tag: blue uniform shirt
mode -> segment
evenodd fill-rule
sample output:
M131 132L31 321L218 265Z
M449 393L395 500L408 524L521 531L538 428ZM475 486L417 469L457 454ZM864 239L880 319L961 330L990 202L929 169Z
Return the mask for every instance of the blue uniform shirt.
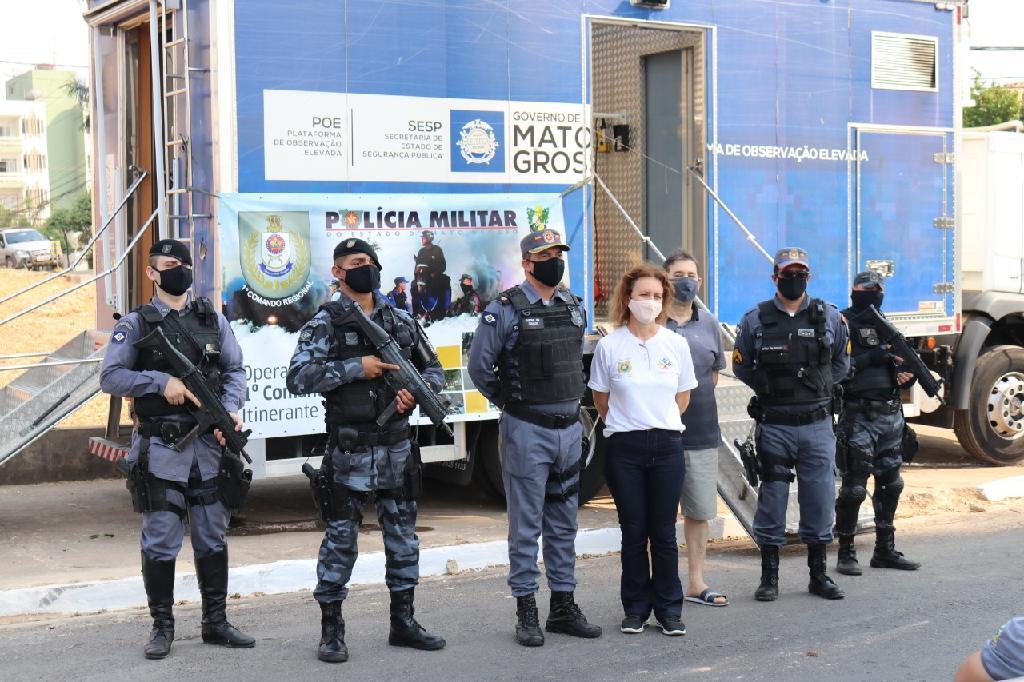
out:
M500 406L500 381L496 367L502 353L511 351L518 339L517 316L514 306L496 299L488 304L481 316L478 327L474 335L470 351L468 370L476 388L493 403ZM578 409L579 400L537 405L531 405L531 409L558 414L572 414ZM519 286L531 304L541 301L541 296L529 282L524 281ZM553 296L570 303L572 294L560 286ZM586 311L581 307L583 318L583 329L587 327Z
M736 377L751 387L754 377L754 362L760 349L762 338L762 326L760 321L758 308L754 307L743 316L738 329L733 356L733 371ZM832 350L832 362L831 366L834 383L839 383L846 377L850 368L850 358L848 352L849 331L837 307L827 302L825 308L826 316L825 333ZM786 412L804 412L817 408L812 405L775 406L771 409ZM808 307L812 298L806 294L799 308L800 312ZM772 299L779 311L787 312L777 296ZM822 401L819 405L827 405L829 401Z
M101 390L112 395L126 397L137 397L163 393L170 375L157 370L137 371L133 369L139 353L134 344L141 338L142 322L139 313L131 312L120 319L113 329L105 355L100 378ZM165 480L187 482L193 462L197 461L203 480L215 478L218 472L221 449L212 434L204 434L190 443L180 452L173 450L156 437L150 439L149 470L155 476ZM219 362L222 382L222 402L229 412L238 413L245 401L247 387L242 352L226 318L218 312L220 352ZM133 435L128 461L136 462L139 452L139 437L136 431ZM150 302L165 316L172 308L155 295ZM177 314L182 317L194 314L192 302ZM164 418L169 421L187 419L183 416L174 415Z

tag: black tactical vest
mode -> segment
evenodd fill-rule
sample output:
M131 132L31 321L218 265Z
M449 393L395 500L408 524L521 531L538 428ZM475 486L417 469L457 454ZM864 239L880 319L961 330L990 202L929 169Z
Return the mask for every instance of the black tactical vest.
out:
M811 299L808 306L792 317L777 308L773 299L759 304L759 317L762 327L760 348L755 359L754 389L764 406L768 408L784 405L817 404L832 397L831 349L825 332L826 328L825 303L818 299Z
M511 351L502 353L499 362L502 404L518 403L533 404L554 403L581 399L585 389L581 347L584 334L583 315L579 300L571 293L569 303L555 297L550 306L539 302L532 304L517 285L498 296L503 305L512 305L517 314L517 340Z
M219 362L220 349L220 332L218 318L210 301L205 298L198 298L189 305L190 314L178 315L177 320L184 334L173 329L173 325L168 324L158 308L151 304L142 305L133 312L138 312L141 323L140 338L144 337L160 325L170 342L198 368L215 394L220 395L222 387ZM152 394L134 398L134 411L140 418L151 418L190 413L185 404L175 406L168 403L162 395ZM170 364L160 351L150 348L140 349L133 369L137 371L158 371L173 374Z
M359 380L342 384L325 395L326 422L329 427L348 426L363 432L374 432L383 430L376 423L377 418L397 397L382 376L372 380ZM320 309L327 311L331 318L335 340L335 350L331 360L344 360L377 354L377 350L364 335L350 306L355 306L355 302L338 300L325 304ZM411 360L415 337L411 325L397 315L389 303L385 301L384 305L370 317L396 340L404 357ZM404 420L408 416L396 413L389 421Z
M849 308L842 312L848 323L851 342L851 355L855 368L853 376L844 382L845 392L848 397L872 400L889 400L897 395L897 375L895 366L890 362L869 364L857 362L858 357L878 348L882 343L874 326L860 324L857 318L857 311Z

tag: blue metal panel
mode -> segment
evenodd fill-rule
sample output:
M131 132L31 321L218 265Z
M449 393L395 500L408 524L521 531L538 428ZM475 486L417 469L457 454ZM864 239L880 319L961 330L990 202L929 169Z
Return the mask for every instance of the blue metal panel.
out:
M282 89L534 101L580 102L583 93L582 34L584 14L698 24L717 30L718 53L707 55L708 143L717 117L719 143L736 146L738 153L709 157L708 178L717 167L718 191L769 251L784 245L799 244L811 250L815 275L812 292L841 303L846 299L853 254L847 248L847 162L836 159L763 158L751 149L846 150L849 122L929 126L952 126L952 15L929 4L904 0L791 0L773 3L756 0L677 0L665 11L636 8L624 0L510 0L483 5L465 0L381 0L372 3L250 0L236 8L239 171L239 192L504 192L552 190L552 186L490 184L266 181L263 166L263 89ZM938 36L939 42L939 93L871 90L871 30ZM770 267L722 212L718 212L718 281L708 282L716 291L722 320L734 323L758 299L771 295ZM574 245L571 267L578 273L590 257L582 252L583 191L566 199L565 218ZM711 63L716 66L718 102L711 101Z
M943 135L917 135L861 132L858 146L869 153L870 162L861 164L857 208L859 234L856 270L864 270L868 260L894 260L895 275L886 281L885 310L892 312L918 313L920 301L948 301L950 297L934 293L934 285L944 281L943 242L949 232L935 228L933 220L942 215L944 165L935 162L935 155L945 151Z

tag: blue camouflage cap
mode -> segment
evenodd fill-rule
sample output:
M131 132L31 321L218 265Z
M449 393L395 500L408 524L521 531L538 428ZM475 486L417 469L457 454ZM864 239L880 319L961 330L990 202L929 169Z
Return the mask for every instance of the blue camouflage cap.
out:
M529 254L537 253L553 247L559 247L564 251L568 251L569 247L563 240L561 234L557 230L546 228L542 230L532 232L520 241L521 251L524 258Z
M853 286L859 286L868 289L883 289L883 278L880 273L873 271L863 271L856 275L853 282Z
M807 251L798 247L784 247L776 252L774 259L774 268L779 271L793 264L800 264L810 269Z

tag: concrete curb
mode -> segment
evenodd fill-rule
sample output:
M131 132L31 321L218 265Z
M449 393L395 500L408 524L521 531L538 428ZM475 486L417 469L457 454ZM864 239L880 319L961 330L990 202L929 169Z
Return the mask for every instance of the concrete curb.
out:
M1024 476L1016 476L980 485L978 489L987 501L999 501L1012 498L1019 498L1024 497Z
M0 616L39 614L71 614L145 607L146 603L142 577L46 586L0 591ZM316 559L288 560L230 568L230 593L245 596L312 590L316 582ZM427 548L420 552L420 577L445 575L456 571L475 570L508 564L507 543L503 540ZM618 527L580 530L575 545L577 556L607 554L621 549L621 533ZM384 584L385 554L379 551L359 555L349 585ZM198 602L200 598L195 572L176 575L174 599ZM711 520L710 537L715 540L745 533L732 516ZM683 528L681 522L677 526L678 541L683 542Z
M0 592L0 616L35 614L71 614L142 607L146 605L142 580L140 576L121 579L17 589ZM290 560L230 568L230 592L244 596L281 593L313 589L316 581L316 560ZM423 577L444 575L452 571L472 570L508 564L506 540L428 548L421 550L420 573ZM619 527L581 530L576 539L576 555L606 554L620 550L621 538ZM383 552L372 552L359 555L349 585L384 584L385 556ZM181 573L175 579L175 600L200 601L200 596L195 573Z

